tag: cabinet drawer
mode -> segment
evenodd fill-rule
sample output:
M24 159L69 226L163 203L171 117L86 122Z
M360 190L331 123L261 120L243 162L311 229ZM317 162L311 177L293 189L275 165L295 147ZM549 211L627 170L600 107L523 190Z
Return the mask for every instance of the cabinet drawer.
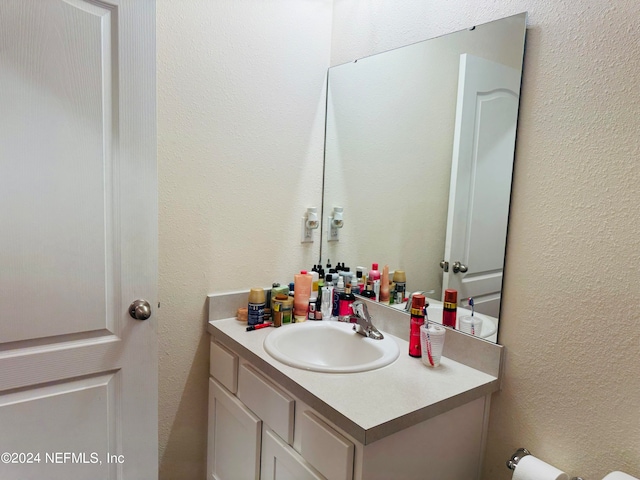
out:
M237 395L239 399L282 438L289 444L293 443L294 414L295 401L252 367L243 363L239 368L238 377L238 388Z
M341 435L310 411L305 411L300 418L301 455L324 476L329 480L349 480L353 479L354 447L353 443Z
M263 430L262 445L261 472L261 480L282 480L286 479L305 480L326 480L316 470L288 445L283 442L278 435L272 432L268 427Z
M237 388L238 356L219 343L211 340L210 347L210 374L220 383L227 388L230 392L236 394Z

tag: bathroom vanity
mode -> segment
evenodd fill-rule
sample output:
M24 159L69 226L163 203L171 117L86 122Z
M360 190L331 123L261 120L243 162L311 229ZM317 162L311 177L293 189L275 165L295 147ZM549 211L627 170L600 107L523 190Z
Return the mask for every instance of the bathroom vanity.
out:
M431 369L407 355L408 343L401 335L404 330L408 335L408 317L399 312L395 316L390 308L379 312L373 303L370 309L379 329L399 344L400 355L396 361L382 368L358 373L322 373L291 367L274 359L264 349L264 339L275 330L271 327L246 333L246 325L234 319L235 310L246 302L247 292L209 296L209 321L207 329L211 336L209 392L209 410L207 478L220 480L239 479L334 479L339 480L415 479L459 480L479 478L489 411L490 394L499 389L502 347L455 332L447 332L447 346L440 368ZM280 328L296 328L295 324Z

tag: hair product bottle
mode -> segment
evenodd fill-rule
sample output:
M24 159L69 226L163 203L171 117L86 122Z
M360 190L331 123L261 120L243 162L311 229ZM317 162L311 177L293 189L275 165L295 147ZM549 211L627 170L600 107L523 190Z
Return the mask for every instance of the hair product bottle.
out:
M457 291L454 289L446 289L444 295L443 316L443 320L442 325L454 328L456 327L457 305Z
M420 328L424 323L424 312L426 300L425 295L417 294L412 297L409 345L409 355L418 358L422 356L420 337Z
M250 291L248 301L248 325L255 325L263 323L264 319L264 312L266 304L266 296L264 290L260 288L252 288Z

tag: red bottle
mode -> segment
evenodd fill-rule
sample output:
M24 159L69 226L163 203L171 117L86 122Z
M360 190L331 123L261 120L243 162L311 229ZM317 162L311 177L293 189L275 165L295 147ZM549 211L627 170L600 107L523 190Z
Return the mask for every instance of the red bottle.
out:
M409 345L409 356L420 358L422 356L420 338L420 327L425 323L424 316L424 309L426 300L424 295L417 294L412 297Z
M443 317L443 325L449 327L456 328L457 312L457 291L453 289L446 289L444 294Z

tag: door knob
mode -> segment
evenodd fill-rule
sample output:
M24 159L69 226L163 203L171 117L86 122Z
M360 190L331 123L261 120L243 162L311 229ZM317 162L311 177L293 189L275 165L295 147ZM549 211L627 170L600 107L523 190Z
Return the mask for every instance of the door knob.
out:
M457 261L453 263L453 271L454 273L458 273L459 272L464 273L468 271L468 267L460 262L458 261Z
M138 299L133 302L129 307L129 313L132 318L139 320L147 320L151 315L151 309L150 305L147 301L142 299Z
M445 271L443 272L448 272L449 268L449 262L448 262L444 260L439 263L440 267Z

